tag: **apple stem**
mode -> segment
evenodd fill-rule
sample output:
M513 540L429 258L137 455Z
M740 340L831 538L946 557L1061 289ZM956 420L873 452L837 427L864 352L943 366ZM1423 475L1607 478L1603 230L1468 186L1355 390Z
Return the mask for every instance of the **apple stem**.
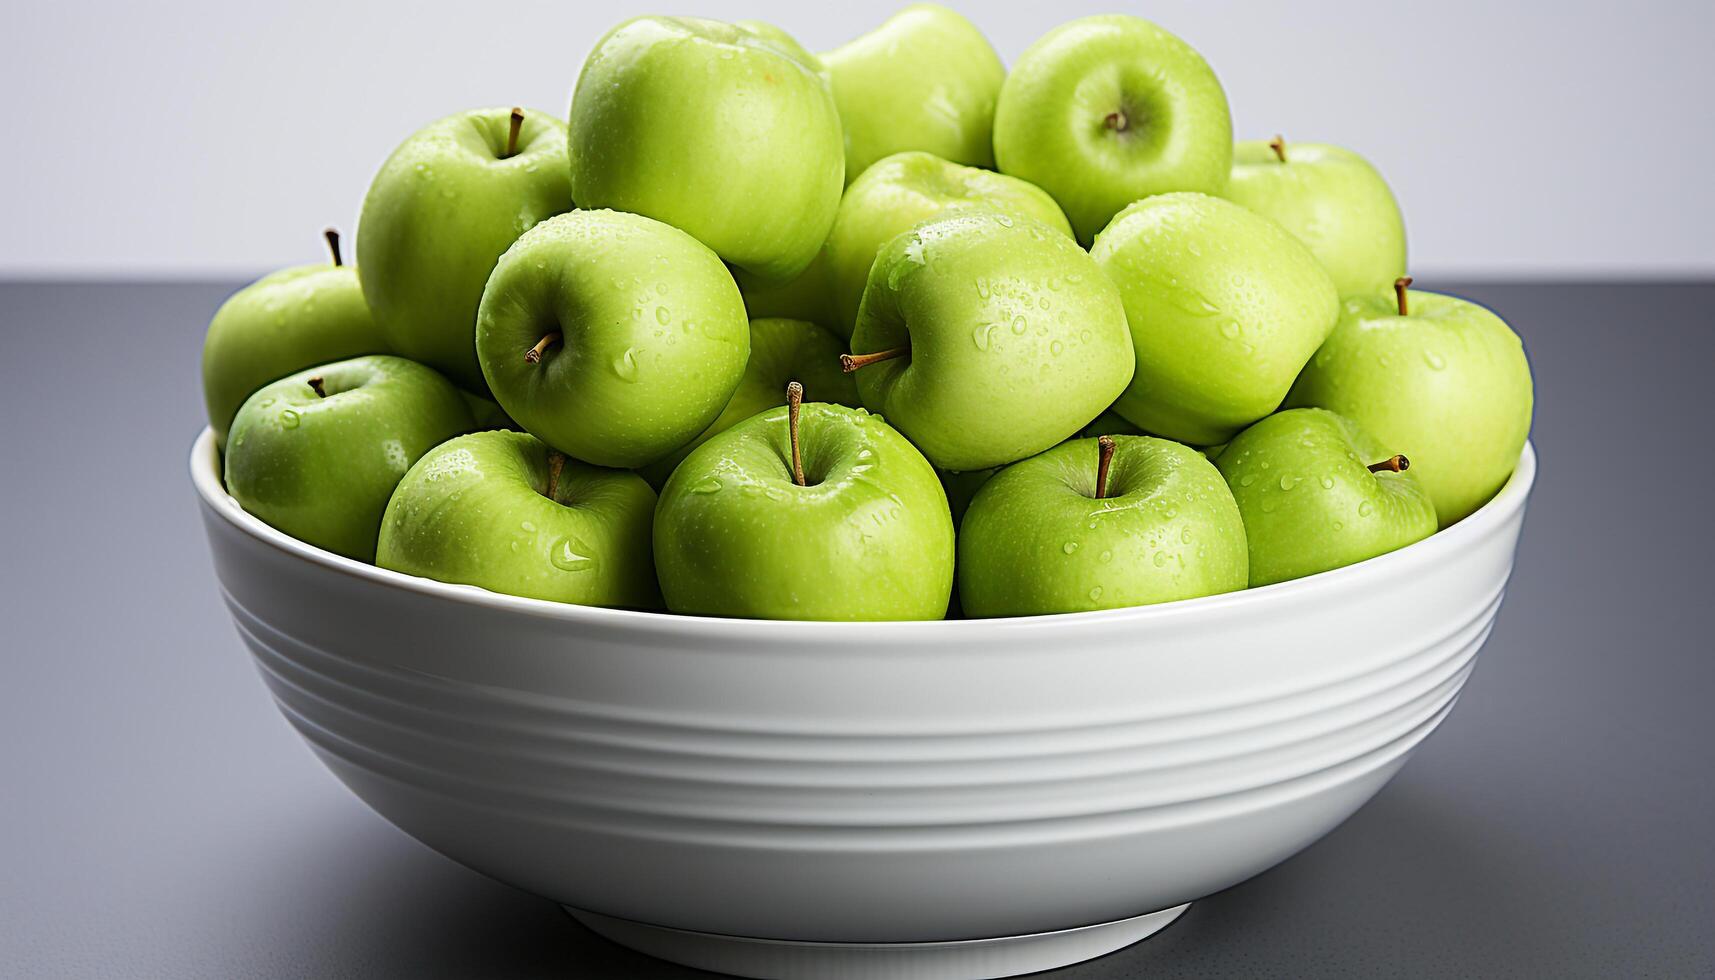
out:
M547 487L544 495L551 500L555 500L557 492L559 480L567 459L566 455L560 452L551 450L548 459Z
M806 486L802 464L799 433L801 404L804 390L800 382L794 380L787 385L786 394L787 398L789 435L792 471L795 484L799 486Z
M536 364L540 362L546 349L561 340L563 335L558 331L553 331L540 338L535 345L526 352L524 358L527 364Z
M1098 437L1098 466L1096 479L1095 498L1102 499L1106 498L1107 483L1110 466L1117 444L1111 435L1103 435Z
M336 229L329 227L324 230L324 237L332 257L332 263L336 268L343 265L340 243L340 234Z
M510 158L517 153L519 136L524 118L524 113L521 107L513 107L510 114L508 139L502 159Z
M1394 281L1399 316L1408 316L1408 308L1407 289L1414 283L1411 276L1401 276Z
M1108 114L1104 118L1104 123L1108 129L1118 132L1126 132L1129 127L1129 120L1124 110L1117 110Z
M1278 134L1267 144L1281 163L1286 163L1285 141L1282 135Z
M909 354L911 348L907 346L888 349L876 352L863 354L840 354L840 363L843 372L850 373L869 365Z
M323 398L327 397L324 385L324 377L317 375L307 379L308 386L314 391L318 398Z
M1373 473L1378 473L1384 471L1398 473L1404 472L1409 469L1410 463L1407 457L1401 454L1397 454L1389 458L1368 466L1368 470Z

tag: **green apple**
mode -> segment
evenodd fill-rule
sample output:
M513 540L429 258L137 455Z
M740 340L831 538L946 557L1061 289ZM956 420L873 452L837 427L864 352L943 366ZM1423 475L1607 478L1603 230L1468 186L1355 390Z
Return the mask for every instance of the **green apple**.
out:
M1037 221L1000 212L967 210L932 219L894 238L880 251L871 271L846 367L859 371L857 385L865 406L888 417L939 468L960 471L994 467L1043 451L1078 431L1125 390L1133 371L1130 337L1119 292L1085 251L1058 231Z
M981 32L962 15L937 4L919 3L905 8L873 31L823 55L844 131L846 181L854 181L876 161L900 151L921 150L958 163L993 169L992 128L997 100L1006 76L1004 64Z
M1053 198L1039 188L1022 180L973 167L963 166L923 152L904 152L887 157L866 170L845 192L824 251L838 329L848 338L855 326L859 307L875 258L882 246L920 222L953 210L986 209L1034 219L1070 238L1072 230Z
M507 414L553 448L596 465L632 468L659 460L693 439L716 419L733 394L748 359L750 332L739 290L718 256L685 232L651 218L623 212L579 210L539 223L503 254L484 292L475 328L477 353L488 385Z
M1005 468L979 490L964 516L958 543L959 593L965 615L972 617L1018 616L1106 609L1172 601L1244 589L1247 582L1246 530L1236 503L1216 467L1192 448L1154 437L1122 435L1073 440Z
M382 567L446 582L472 585L507 594L584 605L649 609L661 608L651 557L651 532L656 493L636 474L570 461L529 434L489 430L455 438L430 451L403 477L388 503L380 530L375 562Z
M210 425L220 445L241 403L260 386L302 368L364 354L383 353L388 349L365 304L355 269L341 264L337 233L330 229L325 233L334 259L331 264L305 265L275 272L238 291L219 307L208 328L202 354L203 391Z
M1142 197L1176 191L1220 192L1228 181L1233 151L1230 114L1223 88L1204 59L1182 40L1144 19L1118 14L1087 17L1064 24L1043 36L1019 58L1001 91L994 120L994 150L999 169L1043 187L1061 204L1081 242L1087 243L1123 208Z
M1192 192L1149 197L1124 209L1098 237L1090 254L1121 291L1136 358L1136 373L1114 410L1145 431L1196 445L1218 444L1277 408L1299 372L1328 335L1339 312L1339 300L1331 280L1305 246L1274 222L1224 200Z
M223 465L226 488L245 510L279 530L309 544L361 561L373 561L382 514L399 480L425 452L472 427L473 421L461 392L434 369L402 358L376 354L306 369L258 389L240 408L231 427Z
M653 523L656 571L667 607L673 612L732 617L842 621L940 619L946 614L953 579L954 531L946 499L933 468L907 440L877 417L858 409L819 403L797 405L798 390L789 394L788 405L759 414L705 441L680 464L662 491Z
M1277 222L1304 243L1327 271L1341 296L1385 293L1393 281L1406 271L1406 241L1402 215L1392 192L1378 171L1357 153L1335 146L1316 143L1287 143L1280 136L1270 141L1247 141L1236 144L1231 178L1224 197Z
M1352 420L1393 450L1406 454L1429 494L1443 528L1463 519L1489 499L1510 477L1529 433L1534 405L1531 372L1521 341L1508 325L1488 309L1460 298L1406 289L1410 279L1402 279L1394 297L1347 297L1337 326L1294 384L1286 404L1327 408Z
M572 194L582 208L615 208L650 216L685 230L729 262L767 283L785 283L805 270L827 237L845 180L839 113L820 68L798 45L782 43L777 29L765 31L710 20L650 16L630 20L607 34L589 57L578 79L570 115Z
M481 394L485 389L472 338L478 305L486 282L499 256L524 232L543 219L571 209L565 128L555 116L535 110L491 108L458 113L428 125L401 144L378 172L364 201L357 237L357 253L364 295L391 350L439 369L459 385Z
M1291 409L1265 417L1236 436L1216 464L1229 486L1244 521L1249 557L1249 586L1258 587L1360 562L1430 536L1438 529L1435 508L1406 456L1398 455L1350 420L1323 409Z
M853 378L840 369L839 356L847 352L844 342L825 329L808 321L780 318L751 319L749 357L735 392L718 417L693 441L639 472L655 488L663 485L681 460L709 438L763 411L785 404L787 384L796 380L823 401L856 407L860 404Z

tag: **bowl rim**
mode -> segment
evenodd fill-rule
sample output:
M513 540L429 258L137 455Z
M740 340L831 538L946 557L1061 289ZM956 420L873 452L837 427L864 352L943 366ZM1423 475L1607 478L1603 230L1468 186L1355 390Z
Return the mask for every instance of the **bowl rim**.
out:
M205 425L194 441L189 456L190 476L204 506L234 528L274 550L322 568L381 586L509 613L579 625L691 634L702 639L737 633L766 632L770 639L828 642L831 633L850 633L859 638L905 642L916 636L926 641L949 641L980 630L1045 628L1054 629L1121 622L1131 625L1220 616L1277 603L1306 601L1348 590L1361 581L1433 565L1495 533L1523 511L1536 477L1537 461L1533 444L1527 440L1512 474L1495 496L1466 518L1406 547L1354 564L1271 585L1164 603L1093 611L982 619L859 621L772 620L705 616L588 606L496 593L478 586L448 583L390 570L338 555L298 540L246 512L224 488L213 430Z

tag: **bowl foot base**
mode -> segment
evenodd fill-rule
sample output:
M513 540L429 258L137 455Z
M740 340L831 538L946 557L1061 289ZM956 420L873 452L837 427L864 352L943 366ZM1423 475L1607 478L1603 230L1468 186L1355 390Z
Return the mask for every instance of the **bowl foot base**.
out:
M657 958L718 973L769 980L797 980L802 977L851 980L984 980L1054 969L1100 956L1151 936L1178 918L1188 905L1110 922L1038 934L960 941L904 943L826 943L745 938L662 927L569 908L565 910L591 930L616 943Z

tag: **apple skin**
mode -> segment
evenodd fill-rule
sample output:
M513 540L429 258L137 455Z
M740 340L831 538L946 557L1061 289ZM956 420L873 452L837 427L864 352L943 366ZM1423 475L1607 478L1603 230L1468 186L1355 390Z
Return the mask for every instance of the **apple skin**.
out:
M1305 244L1329 274L1340 296L1386 293L1395 279L1406 274L1406 235L1398 203L1382 176L1368 161L1350 150L1319 143L1286 143L1283 148L1286 158L1283 163L1266 141L1242 141L1235 146L1233 172L1223 196L1278 223Z
M1476 303L1450 296L1407 290L1408 316L1400 316L1395 297L1347 297L1337 326L1294 384L1286 404L1326 408L1352 420L1389 447L1411 459L1412 471L1431 497L1442 528L1462 520L1493 496L1512 474L1529 433L1533 410L1533 382L1522 342L1501 318Z
M783 284L773 284L760 281L741 270L734 270L734 277L740 289L747 313L752 319L779 318L807 321L844 335L850 332L839 329L839 317L835 314L828 274L826 245L801 275Z
M1247 586L1246 532L1238 507L1216 467L1194 449L1156 437L1117 435L1104 499L1095 497L1099 452L1097 439L1076 439L1007 467L981 487L965 512L958 543L959 593L964 614L972 618L1062 613L1143 605L1235 591Z
M754 416L704 442L681 463L662 491L654 522L654 544L657 573L668 610L680 613L731 617L833 621L942 619L947 610L953 579L954 531L946 499L933 468L901 434L865 411L820 403L802 405L800 445L807 486L796 486L791 472L787 409L782 407Z
M318 263L274 272L236 292L219 307L208 328L202 354L203 389L210 425L221 446L239 407L252 392L275 379L311 366L389 350L367 308L354 267Z
M959 210L985 209L1033 219L1071 239L1071 227L1053 198L1039 188L1019 179L972 167L963 166L923 152L903 152L876 162L847 188L823 252L838 328L846 338L852 334L872 266L882 246L924 220Z
M360 561L373 562L382 514L399 480L424 453L450 438L470 430L474 423L461 392L434 369L399 357L376 354L306 369L260 388L246 400L234 419L224 459L225 486L243 509L281 531L307 543ZM308 381L320 377L326 397L319 396Z
M761 318L750 321L750 354L734 394L718 417L696 438L667 457L640 470L642 477L656 488L663 486L678 463L709 438L763 411L786 404L785 388L793 380L803 385L807 398L854 407L861 406L853 378L840 369L839 356L846 352L846 345L829 331L811 322L782 318Z
M1147 432L1199 446L1217 444L1278 407L1299 372L1328 335L1340 310L1333 283L1305 246L1278 225L1231 202L1200 194L1180 193L1147 198L1124 209L1098 237L1090 254L1121 291L1136 358L1136 374L1113 410Z
M1400 548L1434 534L1438 527L1434 505L1419 481L1415 465L1402 472L1371 472L1368 467L1396 454L1350 420L1323 409L1289 409L1264 418L1236 436L1215 464L1229 485L1244 521L1249 555L1249 586L1258 587L1350 565Z
M363 294L391 351L437 368L457 384L480 395L487 392L472 338L479 301L497 259L519 236L540 221L571 209L565 127L555 115L535 110L525 112L516 154L503 158L510 125L511 108L490 108L458 113L425 126L397 148L378 172L364 201L355 245Z
M1088 244L1116 213L1138 199L1175 191L1222 192L1229 178L1233 148L1231 119L1225 92L1204 58L1182 40L1142 18L1118 14L1091 16L1066 23L1044 35L1019 57L1001 90L994 121L994 155L1001 172L1028 180L1049 192L1061 204L1081 242Z
M998 212L958 211L919 225L886 244L873 265L851 345L855 354L909 347L909 354L856 370L858 389L866 407L887 417L940 469L963 471L994 467L1040 452L1071 436L1108 406L1130 381L1134 361L1120 292L1086 253L1058 231L1035 221Z
M457 437L428 452L403 478L388 503L380 530L376 561L379 566L448 583L473 585L501 593L573 604L657 610L662 606L650 556L655 492L636 474L565 460L554 486L554 497L548 497L551 449L525 432L487 431Z
M804 271L826 239L844 183L844 156L838 111L818 63L806 61L802 47L781 43L778 33L694 18L640 17L616 27L598 45L581 70L570 113L572 195L584 208L612 208L647 215L685 230L764 284L784 284Z
M957 163L992 169L994 165L992 133L995 107L1007 73L1003 63L983 34L967 19L942 5L923 3L907 6L874 30L822 55L844 130L846 181L853 182L876 161L901 151L922 150Z
M689 235L660 221L625 212L579 210L542 222L519 239L499 261L484 293L476 325L476 345L487 382L500 406L525 429L566 454L597 465L632 468L659 460L695 438L718 416L734 392L749 356L749 328L739 290L717 255ZM562 335L532 364L525 354L551 331Z

